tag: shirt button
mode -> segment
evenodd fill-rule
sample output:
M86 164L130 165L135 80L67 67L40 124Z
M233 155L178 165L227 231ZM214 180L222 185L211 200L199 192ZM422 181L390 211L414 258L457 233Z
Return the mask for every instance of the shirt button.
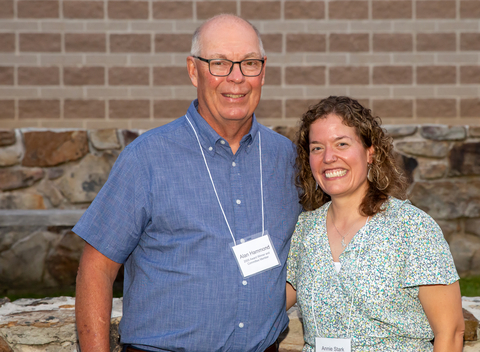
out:
M241 200L237 199L236 202L237 204L241 204Z
M220 142L223 146L226 142L224 140L221 140Z
M247 285L247 281L245 280L243 280L242 283L244 286Z
M213 147L209 147L208 150L211 151L213 150Z
M234 162L232 162L232 166L235 167L236 165L236 163Z
M242 328L244 327L244 323L239 323L239 327Z

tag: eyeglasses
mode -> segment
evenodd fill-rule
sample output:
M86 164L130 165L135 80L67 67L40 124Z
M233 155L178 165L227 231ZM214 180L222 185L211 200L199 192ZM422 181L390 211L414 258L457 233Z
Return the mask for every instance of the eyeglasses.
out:
M233 69L234 64L239 64L240 70L243 75L247 77L254 77L259 75L262 71L265 60L263 59L247 59L240 61L233 61L225 59L207 59L196 56L192 56L195 58L208 63L209 65L209 72L214 76L224 77L230 75Z

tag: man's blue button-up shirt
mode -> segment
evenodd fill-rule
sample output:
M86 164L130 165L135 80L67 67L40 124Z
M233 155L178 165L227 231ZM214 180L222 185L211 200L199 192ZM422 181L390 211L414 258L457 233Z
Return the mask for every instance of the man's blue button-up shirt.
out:
M107 182L73 230L112 261L125 264L123 314L120 326L121 342L154 351L262 351L273 343L288 323L285 307L286 262L292 234L301 208L298 202L298 194L294 184L294 147L288 139L257 123L254 116L250 132L244 136L237 152L233 154L227 142L215 132L198 113L193 101L187 114L198 134L218 195L234 237L238 240L262 232L262 210L260 176L259 133L261 137L265 225L281 262L280 266L247 278L242 277L231 247L233 241L213 189L194 131L184 116L171 123L142 134L123 151L114 166Z

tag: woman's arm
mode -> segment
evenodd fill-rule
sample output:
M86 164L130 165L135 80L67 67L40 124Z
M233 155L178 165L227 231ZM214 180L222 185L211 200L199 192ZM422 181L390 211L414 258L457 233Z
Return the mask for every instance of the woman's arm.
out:
M419 298L433 331L435 336L434 347L434 352L442 352L446 351L453 352L461 352L463 348L463 338L465 326L464 323L460 290L458 281L450 285L436 285L420 286L419 291Z
M290 309L296 302L296 291L293 287L288 281L286 284L286 310Z

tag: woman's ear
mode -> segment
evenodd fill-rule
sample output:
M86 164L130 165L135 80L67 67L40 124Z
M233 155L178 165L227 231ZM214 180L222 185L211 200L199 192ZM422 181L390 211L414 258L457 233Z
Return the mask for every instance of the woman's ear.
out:
M367 149L368 154L367 161L370 165L372 163L375 155L375 149L373 145Z

